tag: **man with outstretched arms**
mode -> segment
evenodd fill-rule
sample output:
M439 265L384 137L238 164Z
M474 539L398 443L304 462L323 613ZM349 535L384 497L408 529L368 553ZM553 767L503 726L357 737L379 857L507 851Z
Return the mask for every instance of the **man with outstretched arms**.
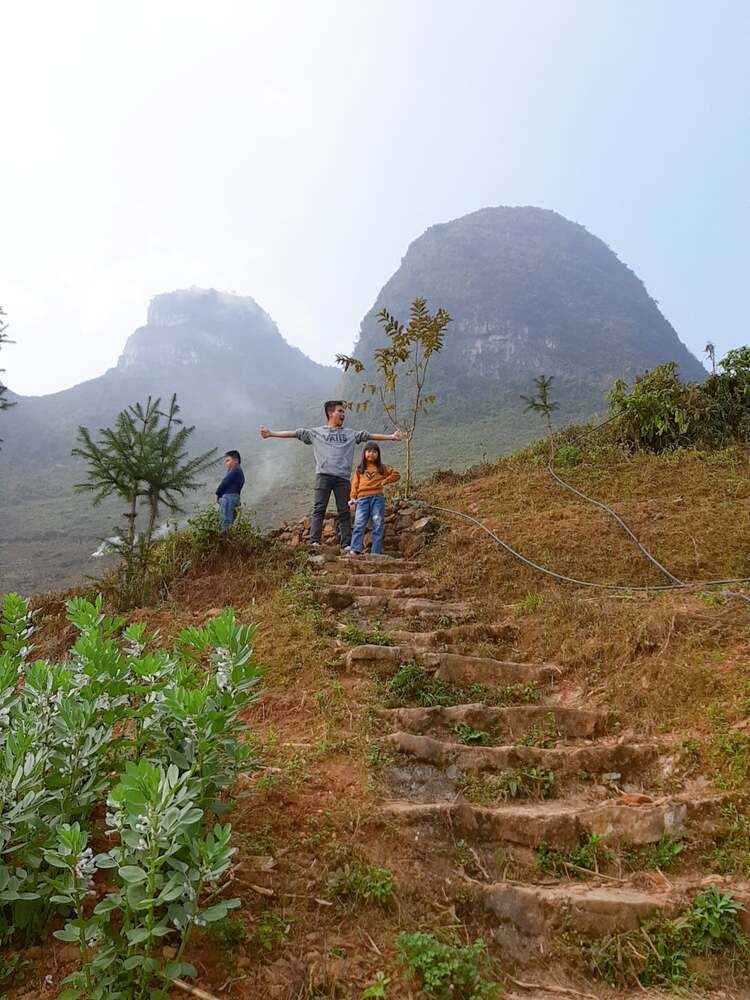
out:
M400 429L391 435L377 434L345 428L346 409L345 402L338 400L331 400L324 403L327 425L315 428L301 428L294 431L270 431L266 426L260 427L261 438L295 438L313 447L316 469L314 504L310 528L310 544L316 547L320 545L324 517L332 492L335 498L337 509L339 540L343 551L350 551L351 533L351 517L349 507L350 482L355 446L369 440L378 441L399 441L403 438Z

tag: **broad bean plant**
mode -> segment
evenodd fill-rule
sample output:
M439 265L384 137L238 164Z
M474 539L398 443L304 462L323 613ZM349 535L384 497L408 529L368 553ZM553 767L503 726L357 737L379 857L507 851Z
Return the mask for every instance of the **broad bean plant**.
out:
M65 980L61 1000L133 1000L168 997L170 981L196 973L183 958L192 928L223 918L240 901L224 898L223 889L232 856L231 827L219 821L230 808L222 794L238 775L256 766L249 745L242 737L241 713L257 696L261 672L252 657L253 628L239 624L230 608L201 628L186 629L168 651L143 626L105 615L100 596L93 602L76 597L67 603L67 615L78 636L63 664L32 659L33 616L24 598L10 593L4 597L0 625L0 941L36 938L48 931L80 948L80 969ZM174 959L162 958L165 943L172 945ZM95 854L93 842L112 846Z

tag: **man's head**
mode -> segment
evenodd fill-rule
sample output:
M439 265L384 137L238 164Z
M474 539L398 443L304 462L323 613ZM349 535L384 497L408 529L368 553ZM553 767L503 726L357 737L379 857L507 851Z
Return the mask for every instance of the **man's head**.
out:
M338 400L329 400L324 403L324 408L327 421L330 426L337 427L341 427L344 422L346 414L346 407L344 401Z
M232 468L241 464L241 456L238 450L230 450L225 453L223 460L224 465L228 468Z

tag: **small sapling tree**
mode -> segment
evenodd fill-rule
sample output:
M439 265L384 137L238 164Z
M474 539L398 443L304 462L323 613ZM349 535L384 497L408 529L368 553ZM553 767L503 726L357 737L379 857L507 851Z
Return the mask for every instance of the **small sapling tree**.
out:
M715 375L717 370L715 345L710 341L705 344L704 352L710 360L712 368L712 374Z
M559 409L559 402L552 401L550 393L554 376L539 375L534 380L536 391L533 396L520 396L525 404L525 411L538 413L544 420L548 435L550 451L552 455L553 443L553 430L551 417L553 412Z
M0 306L0 349L4 343L13 343L9 339L7 335L8 324L4 322L5 312ZM0 378L0 412L16 404L9 401L4 397L7 389ZM0 369L0 375L4 373L4 369ZM3 440L0 437L0 442Z
M87 479L75 486L76 491L93 493L95 506L108 497L116 497L128 504L124 516L126 527L122 537L115 545L122 559L119 593L121 603L132 604L143 596L156 523L161 508L173 513L182 512L181 499L200 485L196 478L216 460L216 448L190 459L187 445L195 427L186 427L178 417L180 409L174 394L166 410L162 410L158 399L132 405L118 414L113 428L100 429L98 441L94 441L88 428L79 427L77 439L79 443L72 452L87 463ZM145 529L139 535L135 528L140 503L147 504L148 514Z
M441 307L433 315L429 312L425 298L416 298L410 308L409 322L407 327L386 309L381 310L377 318L389 340L388 345L375 351L373 357L378 377L376 382L365 383L362 388L363 394L379 398L388 422L403 431L406 451L406 467L404 481L404 493L409 496L412 483L412 448L414 436L419 417L427 416L437 397L425 391L430 360L443 348L445 329L452 320L447 311ZM351 369L359 375L365 371L366 365L358 358L337 354L336 361L346 372ZM356 403L357 410L367 410L370 400L366 399Z

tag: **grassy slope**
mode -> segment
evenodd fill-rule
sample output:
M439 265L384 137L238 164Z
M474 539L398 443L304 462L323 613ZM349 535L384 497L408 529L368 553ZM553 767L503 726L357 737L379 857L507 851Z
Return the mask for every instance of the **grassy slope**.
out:
M432 551L436 570L444 583L482 603L489 619L513 618L519 622L519 653L525 658L554 660L571 669L588 688L642 729L707 727L706 704L717 699L738 702L745 683L750 615L744 602L724 600L714 591L620 593L569 587L540 575L503 553L481 530L454 520ZM626 456L607 449L559 472L577 488L613 506L655 556L679 578L688 581L750 576L750 524L746 515L750 493L750 458L740 451ZM424 490L427 499L474 515L530 559L566 575L587 580L645 587L664 582L613 520L559 487L546 473L542 448L533 448L476 474L438 476Z
M137 610L130 617L160 627L164 640L231 603L244 621L258 622L256 653L268 666L266 693L246 720L267 769L251 780L254 794L237 800L232 820L240 850L235 889L244 899L236 941L222 944L198 938L191 958L199 965L201 986L216 990L234 975L244 977L228 995L240 998L261 995L273 970L300 983L299 997L354 996L382 970L393 978L389 996L414 997L418 993L397 965L393 944L397 929L462 927L450 900L459 862L425 845L409 847L389 829L371 825L378 770L368 765L368 748L379 732L373 710L378 702L368 681L341 674L341 652L309 598L305 576L292 553L275 549L243 561L231 555L176 583L161 607ZM678 747L691 735L696 771L731 786L746 778L747 756L721 752L709 703L716 704L739 733L748 722L748 611L744 605L694 593L615 594L560 587L512 562L474 528L449 521L429 553L441 582L483 605L488 620L512 622L516 630L514 656L559 661L587 689L591 703L611 705L634 730L672 734ZM686 454L659 458L601 453L565 472L578 486L612 502L659 557L677 573L693 579L749 572L747 507L750 464L742 453L731 451L709 456ZM475 473L445 475L424 486L425 497L474 514L530 556L576 576L643 585L656 580L630 544L607 519L553 485L533 449ZM356 857L390 867L400 879L396 901L386 906L327 906L329 875ZM40 600L39 656L60 657L69 645L72 629L60 628L61 599ZM269 927L279 932L266 951L262 942ZM270 871L257 858L275 855Z

